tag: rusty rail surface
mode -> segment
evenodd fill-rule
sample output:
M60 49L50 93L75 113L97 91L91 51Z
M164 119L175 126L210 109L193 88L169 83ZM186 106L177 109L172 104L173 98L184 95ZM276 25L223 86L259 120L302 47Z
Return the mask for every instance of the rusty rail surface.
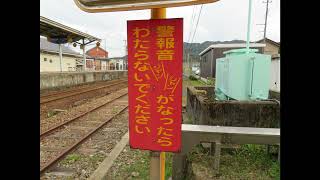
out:
M50 99L52 98L46 98L43 100L40 99L40 104L43 104L58 100L63 99L65 98L74 96L82 94L89 92L94 91L105 88L120 84L127 82L127 80L126 80L119 82L106 85L101 87L91 88L91 89L78 92L72 92L70 93L72 94L68 94L71 92L68 93L69 92L65 93L61 93L63 94L67 94L68 95L60 96L56 98Z
M96 110L101 108L102 107L115 101L116 100L121 98L122 97L126 96L129 93L126 93L122 95L104 103L103 104L91 109L90 110L85 112L81 114L76 116L69 120L56 125L49 129L41 133L40 134L40 139L48 135L52 132L72 122L92 112Z

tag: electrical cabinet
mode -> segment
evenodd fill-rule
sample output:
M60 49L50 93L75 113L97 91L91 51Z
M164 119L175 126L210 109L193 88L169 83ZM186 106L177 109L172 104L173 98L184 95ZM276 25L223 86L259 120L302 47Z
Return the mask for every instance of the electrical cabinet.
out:
M222 58L217 59L216 64L215 96L217 100L226 100L230 99L241 100L249 100L268 99L269 91L270 75L271 57L270 55L255 53L259 50L255 49L237 49L224 52L226 56Z

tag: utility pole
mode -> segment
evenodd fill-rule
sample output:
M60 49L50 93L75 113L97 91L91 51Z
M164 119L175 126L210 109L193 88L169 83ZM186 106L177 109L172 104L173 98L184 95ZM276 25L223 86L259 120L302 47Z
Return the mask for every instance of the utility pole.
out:
M60 72L62 72L62 45L60 42L59 47L59 53L60 67Z
M265 3L266 3L266 12L265 19L264 34L264 43L266 43L266 33L267 23L268 11L268 7L269 3L272 3L268 1L270 0L267 0L267 2L262 2Z
M264 30L263 33L264 31L263 42L266 43L266 36L267 24L268 10L269 3L273 2L268 0L265 2L265 1L262 3L266 3L266 10L265 19L265 23L263 24L256 24L259 25L264 25ZM261 30L260 32L262 32Z

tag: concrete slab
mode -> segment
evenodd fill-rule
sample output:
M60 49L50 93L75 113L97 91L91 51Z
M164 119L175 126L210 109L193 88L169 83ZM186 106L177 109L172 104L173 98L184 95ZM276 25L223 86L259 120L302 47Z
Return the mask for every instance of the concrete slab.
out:
M127 132L122 138L120 141L108 155L94 172L89 178L89 180L100 180L105 179L108 171L111 167L116 158L117 158L124 148L129 141L129 132Z

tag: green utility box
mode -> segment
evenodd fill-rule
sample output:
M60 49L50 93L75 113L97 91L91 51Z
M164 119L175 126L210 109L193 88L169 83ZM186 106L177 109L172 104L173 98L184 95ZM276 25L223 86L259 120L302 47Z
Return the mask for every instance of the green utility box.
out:
M241 100L259 100L268 99L269 90L270 76L271 56L263 54L255 53L259 50L255 49L234 49L223 53L227 55L223 58L217 59L216 64L216 71L215 90L216 100L226 100L230 99Z

